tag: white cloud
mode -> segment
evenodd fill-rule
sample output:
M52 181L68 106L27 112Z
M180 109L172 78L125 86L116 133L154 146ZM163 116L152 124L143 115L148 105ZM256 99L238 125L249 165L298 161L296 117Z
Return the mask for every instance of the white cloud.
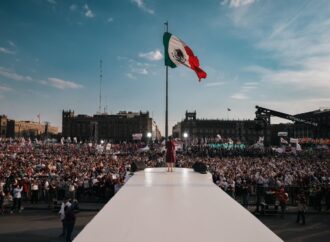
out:
M259 74L267 74L271 72L269 69L259 66L255 65L250 65L252 66L248 66L243 69L244 70L248 72L253 72Z
M115 20L111 17L110 16L107 20L108 23L110 23L114 21Z
M257 86L260 84L257 82L247 82L243 84L246 86Z
M133 70L134 72L140 74L144 75L148 75L149 71L145 68L137 68Z
M58 3L54 0L47 0L48 3L52 4L56 4Z
M151 61L157 61L162 59L163 57L163 56L160 50L156 49L158 50L148 52L146 53L141 53L140 52L139 57L144 58Z
M256 0L224 0L220 3L223 5L227 5L232 8L236 8L244 6L247 6L256 2Z
M243 91L247 91L255 89L257 89L257 87L255 86L243 86L242 89Z
M76 83L71 81L66 81L61 79L55 78L51 77L53 78L48 78L48 81L43 81L42 84L46 84L59 89L77 89L82 88L82 85Z
M9 40L8 43L10 45L13 47L16 47L15 43Z
M276 68L257 65L247 66L244 70L255 74L257 78L265 83L275 84L289 89L303 92L308 90L310 92L318 93L319 91L330 90L330 27L330 20L328 16L330 7L326 6L320 8L321 4L315 4L311 1L306 1L295 9L290 9L278 14L277 22L271 22L271 25L263 25L264 29L263 33L254 35L261 39L256 42L255 46L258 51L262 51L270 59L278 63ZM316 19L312 16L318 16ZM250 25L247 29L251 29Z
M252 66L245 68L245 70L256 73L263 80L292 87L297 89L320 88L325 88L330 89L330 41L330 21L328 20L322 22L316 21L309 23L303 28L294 25L293 22L285 28L283 28L279 31L277 27L270 35L270 37L263 40L257 44L257 48L269 52L270 56L277 60L281 63L281 67L276 70L259 66Z
M78 7L76 4L73 4L68 8L72 11L76 11Z
M131 2L133 2L135 4L141 9L146 12L150 14L154 14L155 13L153 9L149 8L145 5L144 0L131 0Z
M13 80L20 81L32 81L32 78L30 76L26 76L19 74L14 71L0 66L0 76Z
M212 87L221 86L225 84L226 83L221 81L219 82L209 82L204 85L207 87Z
M126 77L128 77L130 79L134 80L137 78L131 73L126 73Z
M249 98L245 93L240 92L235 94L234 94L231 96L229 96L233 99L242 100L250 99Z
M259 83L257 82L246 82L245 84L244 82L241 88L241 92L243 93L243 92L245 93L250 92L250 91L258 88Z
M84 7L85 13L84 14L87 18L91 18L95 17L95 15L92 10L91 10L87 4L85 4Z
M132 59L130 59L128 60L129 64L130 73L135 74L144 75L148 75L150 73L149 70L151 66L147 63L138 62Z
M6 48L2 47L0 47L0 53L9 54L15 54L15 52Z
M5 86L1 86L0 84L0 93L3 92L8 92L12 90L11 88Z
M243 83L241 87L240 85L240 90L236 93L229 97L233 98L231 99L243 100L250 99L251 93L254 90L258 88L259 83L255 82L245 82L247 83ZM253 96L255 96L254 94Z

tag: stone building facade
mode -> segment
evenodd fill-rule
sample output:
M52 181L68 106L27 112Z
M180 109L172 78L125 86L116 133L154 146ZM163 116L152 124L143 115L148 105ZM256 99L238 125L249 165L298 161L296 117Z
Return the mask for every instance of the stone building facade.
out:
M32 121L21 121L9 119L5 115L1 115L0 118L0 137L15 138L24 137L28 138L29 137L31 138L43 136L53 136L58 134L58 127L52 126L48 123L43 124L43 123L36 122Z
M215 139L219 135L224 139L231 139L235 142L241 142L247 144L254 144L260 139L258 138L263 136L263 131L255 129L255 122L252 120L231 120L209 119L198 119L196 113L197 112L186 112L185 119L178 123L173 127L172 133L174 138L184 138L184 133L187 133L189 139Z
M160 132L154 120L149 116L149 112L129 112L123 111L116 114L96 114L92 116L84 115L75 115L73 110L65 111L63 109L62 116L62 136L66 138L69 137L75 137L80 141L93 141L106 140L114 142L133 141L133 134L141 134L144 140L148 139L147 135L150 131L153 140L160 140L161 136Z

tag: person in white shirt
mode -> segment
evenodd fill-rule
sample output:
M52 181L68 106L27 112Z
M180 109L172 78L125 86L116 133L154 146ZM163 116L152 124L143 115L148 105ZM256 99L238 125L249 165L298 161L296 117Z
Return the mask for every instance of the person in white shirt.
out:
M59 210L60 219L62 223L62 233L59 237L65 236L66 232L65 215L65 207L71 208L69 207L71 207L71 203L70 203L69 199L64 199L61 205L60 212Z
M23 187L21 187L17 184L13 190L13 200L12 213L17 207L17 211L21 212L21 193L23 189Z
M38 184L36 180L33 180L31 187L32 196L31 197L31 201L32 205L34 203L38 203L38 196L39 188Z
M44 189L43 193L44 199L48 204L50 207L49 194L50 185L48 180L45 180L44 185Z

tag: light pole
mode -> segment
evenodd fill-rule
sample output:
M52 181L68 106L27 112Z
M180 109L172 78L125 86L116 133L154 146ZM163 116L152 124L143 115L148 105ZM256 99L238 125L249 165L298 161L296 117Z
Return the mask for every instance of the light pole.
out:
M188 136L189 136L187 132L184 132L183 135L185 143L185 151L187 151L187 140Z
M147 144L151 143L150 142L151 136L152 138L152 133L150 132L147 133L148 143Z

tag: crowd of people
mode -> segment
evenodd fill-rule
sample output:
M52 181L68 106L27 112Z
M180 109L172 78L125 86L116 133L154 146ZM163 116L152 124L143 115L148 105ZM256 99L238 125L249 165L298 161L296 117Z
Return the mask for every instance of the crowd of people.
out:
M73 199L79 200L96 198L100 200L108 200L125 181L127 167L130 165L132 159L131 155L117 157L117 155L97 152L96 146L92 146L80 144L37 144L23 143L19 141L0 142L0 199L2 211L14 201L15 196L28 200L35 204L42 200L46 201L51 208L54 204L54 201L61 201L67 197ZM20 211L20 203L13 203L12 211Z
M161 144L149 145L148 149L140 149L146 144L129 144L105 145L81 144L39 143L35 144L18 140L1 140L0 145L0 202L1 212L9 211L14 212L21 210L21 200L27 200L35 204L42 200L47 202L50 208L54 207L54 202L61 201L68 198L72 201L105 201L109 200L128 178L131 163L135 161L143 161L147 167L156 167L163 166L165 162L164 150ZM205 144L186 147L177 153L175 167L191 167L197 160L206 164L215 184L246 206L254 199L258 209L266 198L266 194L271 193L277 195L282 187L288 195L292 204L297 204L300 196L305 195L309 204L321 211L322 203L326 203L326 209L330 209L330 161L329 154L313 151L295 155L275 154L273 150L241 149L216 149Z

